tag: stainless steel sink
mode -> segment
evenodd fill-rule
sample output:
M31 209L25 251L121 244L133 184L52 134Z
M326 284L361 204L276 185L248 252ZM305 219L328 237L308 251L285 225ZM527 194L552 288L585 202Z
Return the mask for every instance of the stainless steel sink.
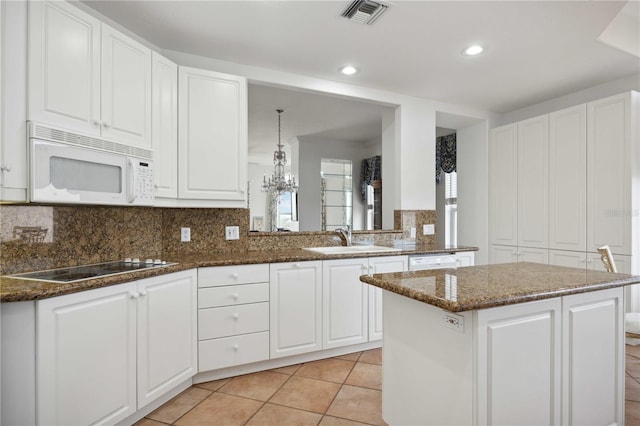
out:
M326 255L343 254L377 253L384 252L394 252L401 251L401 248L396 248L383 246L369 245L356 245L354 246L336 246L320 247L316 247L302 248L305 250L314 252Z

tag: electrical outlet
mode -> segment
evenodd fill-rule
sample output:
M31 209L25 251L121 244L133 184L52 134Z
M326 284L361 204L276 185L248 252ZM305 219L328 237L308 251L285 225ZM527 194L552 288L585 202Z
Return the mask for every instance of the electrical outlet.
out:
M455 330L459 332L464 333L464 317L460 315L455 314L448 312L444 312L442 316L443 325L447 327Z
M191 236L189 227L182 227L181 230L181 242L190 242L190 238Z
M424 224L423 227L423 235L434 235L435 233L435 229L434 224Z
M239 226L226 226L225 229L225 236L226 240L238 240L239 238Z
M416 238L416 228L414 227L413 226L410 230L410 238Z

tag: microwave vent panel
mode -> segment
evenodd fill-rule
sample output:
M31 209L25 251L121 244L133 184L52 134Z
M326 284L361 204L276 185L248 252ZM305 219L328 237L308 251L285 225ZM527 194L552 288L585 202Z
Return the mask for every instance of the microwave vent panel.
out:
M152 160L154 151L146 149L131 146L107 140L79 134L68 132L64 130L48 127L34 122L30 122L30 138L75 145L81 147L96 149L104 151L142 158Z

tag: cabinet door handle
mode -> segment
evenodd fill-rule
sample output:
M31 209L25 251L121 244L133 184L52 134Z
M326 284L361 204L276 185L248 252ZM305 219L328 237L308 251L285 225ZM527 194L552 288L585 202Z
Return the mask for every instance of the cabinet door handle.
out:
M298 268L301 266L299 263L295 263L294 262L293 267Z
M140 294L136 292L132 292L134 293L131 293L131 298L134 299L138 299L140 296Z
M143 297L147 295L147 291L143 290L144 291L140 291L139 294L142 298Z
M110 123L105 121L103 124L104 129L105 128L109 128L111 127Z
M99 127L100 127L102 123L97 119L94 119L93 122L94 126Z
M2 171L11 172L11 166L9 165L2 165L1 169Z

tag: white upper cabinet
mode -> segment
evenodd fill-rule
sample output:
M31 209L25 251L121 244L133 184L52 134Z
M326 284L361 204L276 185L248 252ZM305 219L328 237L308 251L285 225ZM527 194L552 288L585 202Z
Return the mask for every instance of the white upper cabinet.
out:
M242 207L246 206L248 117L247 100L247 80L243 77L192 68L179 67L179 136L178 197L182 199L209 200L218 200L228 207Z
M517 170L517 142L518 130L517 123L497 128L491 130L489 150L489 183L490 235L490 242L494 244L517 245L518 227L517 219L518 197Z
M151 51L139 43L109 27L90 15L65 2L34 1L29 3L29 24L28 119L62 127L73 131L114 140L137 147L149 148L151 144Z
M178 130L178 92L178 68L176 64L153 51L152 58L152 147L154 151L154 173L156 189L156 197L177 198L177 180Z
M27 35L25 30L27 23L27 2L0 2L0 57L0 94L0 200L23 202L27 201L27 161L26 126L27 54Z
M517 210L518 246L543 248L548 246L548 177L549 138L548 115L544 115L524 121L518 123L518 141L517 156L518 160L517 175L517 192L518 206Z
M151 147L151 50L110 27L102 23L102 94L101 98L102 124L102 136L135 146L144 147Z
M593 102L587 104L587 234L587 251L594 251L600 246L608 244L613 254L632 255L632 245L636 252L640 251L640 235L638 214L640 207L640 146L638 130L640 94L635 91Z
M553 249L580 251L586 251L586 116L586 104L561 110L550 114L549 119L550 126L549 139L550 149L549 166L549 247Z

